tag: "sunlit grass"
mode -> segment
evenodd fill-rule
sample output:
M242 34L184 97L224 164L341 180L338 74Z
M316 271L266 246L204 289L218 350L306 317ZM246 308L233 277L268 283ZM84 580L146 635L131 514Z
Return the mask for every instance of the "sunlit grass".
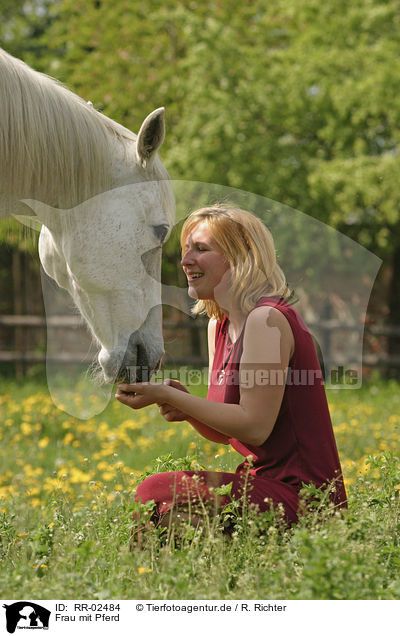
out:
M243 596L245 587L240 575L235 574L228 592L221 579L209 579L209 589L200 594L199 581L207 579L205 571L187 589L177 568L188 574L191 566L184 564L185 551L159 551L153 535L146 549L132 555L128 550L135 491L144 474L155 470L155 458L171 454L165 461L166 469L175 470L183 461L185 468L233 471L243 459L233 449L211 443L199 437L186 422L166 423L153 406L136 413L113 399L103 413L87 420L78 420L55 408L45 387L33 384L20 387L13 383L3 383L0 407L1 472L0 479L1 549L3 568L0 577L3 595L22 594L44 598L82 597L105 598L113 595L120 598L154 597L186 598L188 593L200 598L222 598L228 594ZM382 558L374 543L373 549L359 528L366 528L367 519L374 524L375 541L392 542L393 547L384 558L400 571L400 551L393 537L393 526L390 521L400 488L399 454L400 424L400 389L398 383L377 381L358 390L327 391L350 503L349 520L347 527L342 518L325 522L336 536L327 535L326 544L341 550L350 570L359 565L354 552L363 549L370 561ZM275 597L329 598L336 591L318 593L317 579L309 589L304 583L305 572L311 580L325 577L314 564L315 555L306 553L307 541L315 544L321 559L329 559L318 530L304 525L293 531L278 532L277 538L265 540L255 536L240 544L242 557L250 545L273 561L279 553L287 565L276 564ZM223 550L225 561L217 560L224 573L239 569L239 555L232 556L234 542L226 546L218 533L201 542L197 535L186 546L187 558L201 555L210 570L210 558L215 562L217 549ZM342 598L392 598L397 588L385 581L371 583L369 576L370 566L360 566L361 575L366 577L366 594L344 591ZM271 579L259 572L249 589L249 597L271 596ZM354 539L349 528L356 523L361 538ZM383 513L385 506L391 514L380 517L375 506ZM196 387L196 393L205 396L205 387ZM70 396L79 403L83 395Z

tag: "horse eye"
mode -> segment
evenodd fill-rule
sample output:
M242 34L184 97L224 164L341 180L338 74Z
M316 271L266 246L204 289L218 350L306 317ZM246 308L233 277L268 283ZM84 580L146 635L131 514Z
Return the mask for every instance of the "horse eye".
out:
M169 230L169 226L165 224L160 225L152 226L153 231L157 239L160 243L163 243L167 235Z

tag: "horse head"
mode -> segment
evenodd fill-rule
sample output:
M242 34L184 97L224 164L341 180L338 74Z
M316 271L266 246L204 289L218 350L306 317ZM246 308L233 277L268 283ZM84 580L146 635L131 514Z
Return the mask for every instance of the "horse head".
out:
M162 165L156 154L164 138L164 109L159 109L149 115L142 125L136 141L115 142L113 146L113 187L69 209L55 208L37 200L23 200L35 213L34 221L40 222L39 255L45 272L69 293L99 346L98 362L105 382L134 380L132 369L136 369L136 381L145 380L158 365L164 351L163 346L161 314L161 247L169 232L174 217L174 199L167 179L160 179Z

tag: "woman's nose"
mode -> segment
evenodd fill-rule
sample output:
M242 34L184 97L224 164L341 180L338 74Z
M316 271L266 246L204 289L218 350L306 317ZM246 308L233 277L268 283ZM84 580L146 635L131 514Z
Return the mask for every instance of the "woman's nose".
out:
M194 259L190 249L186 251L182 257L181 261L181 265L184 266L188 265L193 263Z

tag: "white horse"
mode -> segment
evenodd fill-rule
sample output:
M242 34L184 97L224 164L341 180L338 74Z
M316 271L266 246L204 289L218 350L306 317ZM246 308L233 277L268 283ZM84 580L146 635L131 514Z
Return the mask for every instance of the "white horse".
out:
M163 353L160 274L161 247L174 220L174 199L166 171L156 153L164 139L164 108L157 109L145 119L137 136L98 112L88 103L48 76L37 72L0 49L0 209L2 216L15 216L28 225L40 224L39 255L45 272L69 292L100 348L98 359L105 382L127 379L126 367L144 367L151 370L156 367Z

